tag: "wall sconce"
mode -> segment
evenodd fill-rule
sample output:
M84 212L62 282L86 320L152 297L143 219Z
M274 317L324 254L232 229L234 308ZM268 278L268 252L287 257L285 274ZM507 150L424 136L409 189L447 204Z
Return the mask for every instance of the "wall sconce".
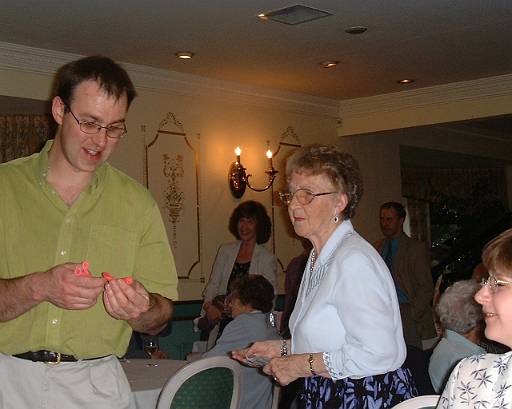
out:
M246 170L241 163L240 157L241 155L241 151L240 147L235 148L236 161L231 163L228 174L228 181L232 193L235 198L241 198L243 195L247 187L254 191L261 192L268 190L273 184L278 171L273 168L272 157L273 155L270 149L267 150L266 155L269 161L269 168L265 172L268 176L268 184L262 188L257 188L250 185L249 178L253 175L249 174L246 174Z

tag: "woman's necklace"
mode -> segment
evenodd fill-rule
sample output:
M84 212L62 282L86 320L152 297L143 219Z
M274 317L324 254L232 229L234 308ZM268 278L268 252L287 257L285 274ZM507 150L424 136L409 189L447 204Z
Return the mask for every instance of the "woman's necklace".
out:
M312 275L314 268L315 263L316 261L316 253L314 247L311 252L310 272Z
M317 257L315 249L313 248L311 252L310 260L309 275L308 279L307 280L307 284L305 294L304 296L307 297L309 294L314 285L313 283L318 282L318 277L314 278L314 274L313 276L315 264Z

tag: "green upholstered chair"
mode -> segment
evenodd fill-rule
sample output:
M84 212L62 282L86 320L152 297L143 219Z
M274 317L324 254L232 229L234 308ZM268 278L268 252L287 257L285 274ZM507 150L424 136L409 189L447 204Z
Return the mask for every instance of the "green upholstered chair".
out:
M241 376L241 368L239 363L227 357L210 357L193 362L187 365L174 374L165 384L160 394L157 405L157 409L239 409L239 395Z

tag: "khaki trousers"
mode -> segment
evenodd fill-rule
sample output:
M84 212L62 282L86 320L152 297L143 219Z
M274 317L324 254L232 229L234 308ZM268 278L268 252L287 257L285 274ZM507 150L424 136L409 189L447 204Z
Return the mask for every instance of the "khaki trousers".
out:
M127 378L117 358L112 355L101 359L51 364L15 358L11 356L0 354L0 408L5 409L135 409L135 404Z

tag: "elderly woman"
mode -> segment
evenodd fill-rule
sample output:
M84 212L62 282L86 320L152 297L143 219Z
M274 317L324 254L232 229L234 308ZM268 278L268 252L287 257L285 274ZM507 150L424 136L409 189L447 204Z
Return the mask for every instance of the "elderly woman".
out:
M273 307L274 291L272 286L262 275L249 275L241 278L233 283L233 290L231 294L231 312L234 319L227 325L217 343L211 350L205 353L203 357L219 356L229 354L232 350L246 347L254 342L269 339L280 339L276 330L269 322L269 313ZM256 368L244 367L240 408L247 409L270 409L272 404L272 384L271 379Z
M238 278L248 274L256 274L263 275L272 285L276 290L277 274L277 258L262 245L269 240L271 232L271 222L265 208L261 203L254 201L246 201L238 205L230 217L229 226L229 231L236 237L237 241L232 243L222 245L219 249L213 267L210 279L203 293L204 303L204 309L207 310L211 301L215 296L229 293L231 283Z
M432 385L437 393L442 392L448 377L454 366L463 358L473 355L485 353L485 350L478 345L481 341L483 318L481 307L474 299L475 294L480 286L473 280L463 280L453 283L442 295L436 309L444 332L443 337L435 348L431 356L428 371Z
M484 354L462 359L452 372L437 407L444 409L461 407L470 408L510 408L512 400L512 351L504 354ZM482 287L475 296L476 301L482 306L486 326L485 331L486 337L512 348L512 229L509 229L487 244L484 249L482 257L484 265L489 270L489 278L482 282Z
M342 408L377 407L388 408L415 395L416 391L409 370L402 368L406 353L396 292L390 273L377 251L355 231L350 221L362 195L362 181L357 163L352 156L341 152L334 146L312 145L298 150L288 159L286 172L289 191L282 194L296 233L312 242L313 246L304 274L295 307L290 320L291 340L258 342L246 350L238 351L232 356L242 361L253 356L261 356L271 360L264 368L265 372L273 376L280 384L285 385L298 378L305 377L305 391L300 397L304 408Z

